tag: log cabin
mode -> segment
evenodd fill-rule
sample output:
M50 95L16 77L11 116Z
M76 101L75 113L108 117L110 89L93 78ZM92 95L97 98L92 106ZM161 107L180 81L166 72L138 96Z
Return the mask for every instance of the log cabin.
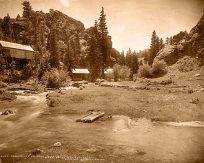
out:
M88 69L75 68L77 69L73 69L72 72L72 79L75 81L88 80L89 79L89 75L90 73Z
M30 60L32 60L34 57L34 51L31 46L14 43L10 42L2 41L0 39L0 65L6 67L4 68L9 68L11 64L14 60L15 64L16 71L17 70L22 70L24 66L28 64Z

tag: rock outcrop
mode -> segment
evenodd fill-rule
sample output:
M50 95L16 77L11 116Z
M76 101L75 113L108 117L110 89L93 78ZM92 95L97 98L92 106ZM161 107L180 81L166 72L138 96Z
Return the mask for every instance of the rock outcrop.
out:
M179 42L175 41L173 45L167 46L164 47L157 55L154 61L163 60L168 64L166 65L171 65L175 63L181 58L185 56L189 56L195 58L196 58L201 62L199 63L204 64L204 14L201 19L199 21L197 25L193 28L192 29L189 34L185 33L186 32L181 32L177 35L172 38L175 38L177 40L181 39Z

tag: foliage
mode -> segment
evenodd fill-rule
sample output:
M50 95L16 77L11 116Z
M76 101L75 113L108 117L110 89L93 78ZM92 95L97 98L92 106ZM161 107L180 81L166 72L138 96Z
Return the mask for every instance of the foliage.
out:
M164 61L156 61L158 62L154 62L152 66L152 67L147 64L143 64L143 65L139 67L138 74L141 77L147 78L158 77L165 75L167 73L166 64Z
M156 33L155 29L152 34L151 41L150 49L150 53L148 61L148 64L151 65L153 64L154 59L159 51L164 47L164 44L162 38L159 38Z
M153 63L151 71L153 76L155 77L159 77L162 76L167 73L167 71L166 67L167 67L165 62L163 61L158 61Z
M104 9L102 6L101 14L99 18L98 30L99 34L99 42L100 50L102 58L102 64L101 62L102 70L102 78L106 77L105 76L104 72L106 67L108 66L108 61L110 57L110 52L109 52L112 47L109 47L108 38L108 30L106 20L106 16L104 10Z
M97 29L97 25L95 23L95 27L92 28L91 38L89 39L88 44L89 45L88 52L89 68L90 73L91 81L95 81L96 79L100 77L101 69L101 56L99 44L98 37L99 34Z
M131 56L131 62L130 66L131 70L131 77L130 75L131 79L133 79L133 75L137 73L139 68L139 63L138 58L136 53L133 53Z
M176 64L179 71L183 72L187 72L198 69L199 65L199 63L197 59L189 57L190 56L187 56L179 60Z
M30 2L25 0L22 4L23 6L23 17L28 18L30 17L32 12L32 8Z
M57 40L56 37L55 29L54 31L53 29L50 33L50 40L49 38L50 47L52 47L51 50L50 63L51 67L55 68L59 68L60 66L60 58L59 54L58 47L56 40Z
M7 16L4 17L1 24L2 31L3 37L4 35L5 40L11 41L12 39L12 32L11 19L8 13Z
M57 68L52 68L51 70L46 72L44 76L44 80L46 80L47 87L52 88L58 88L64 86L64 85L67 81L69 79L67 71L61 70L55 69Z
M31 77L32 68L30 63L29 63L23 68L22 73L22 78L27 79Z
M115 64L113 68L113 73L114 79L115 81L122 80L129 80L129 78L131 71L127 66L122 66L118 64Z
M143 64L145 65L140 66L138 71L138 75L141 77L147 78L151 78L152 77L151 68L148 64Z

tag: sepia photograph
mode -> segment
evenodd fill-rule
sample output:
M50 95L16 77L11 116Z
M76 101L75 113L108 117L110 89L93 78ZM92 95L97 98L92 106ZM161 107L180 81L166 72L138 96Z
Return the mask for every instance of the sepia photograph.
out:
M76 163L80 162L93 163L204 163L204 0L0 0L0 163Z

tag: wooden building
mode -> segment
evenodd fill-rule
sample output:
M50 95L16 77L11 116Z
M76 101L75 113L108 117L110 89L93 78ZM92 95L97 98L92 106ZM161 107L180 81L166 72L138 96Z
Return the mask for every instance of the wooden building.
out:
M24 45L10 42L2 41L0 41L0 65L2 65L6 67L6 68L10 68L9 67L14 60L15 64L15 68L18 70L21 70L28 62L34 58L34 51L31 47L31 46Z
M84 69L76 68L78 69L73 69L72 72L72 78L74 81L89 80L89 75L90 73L88 69Z

